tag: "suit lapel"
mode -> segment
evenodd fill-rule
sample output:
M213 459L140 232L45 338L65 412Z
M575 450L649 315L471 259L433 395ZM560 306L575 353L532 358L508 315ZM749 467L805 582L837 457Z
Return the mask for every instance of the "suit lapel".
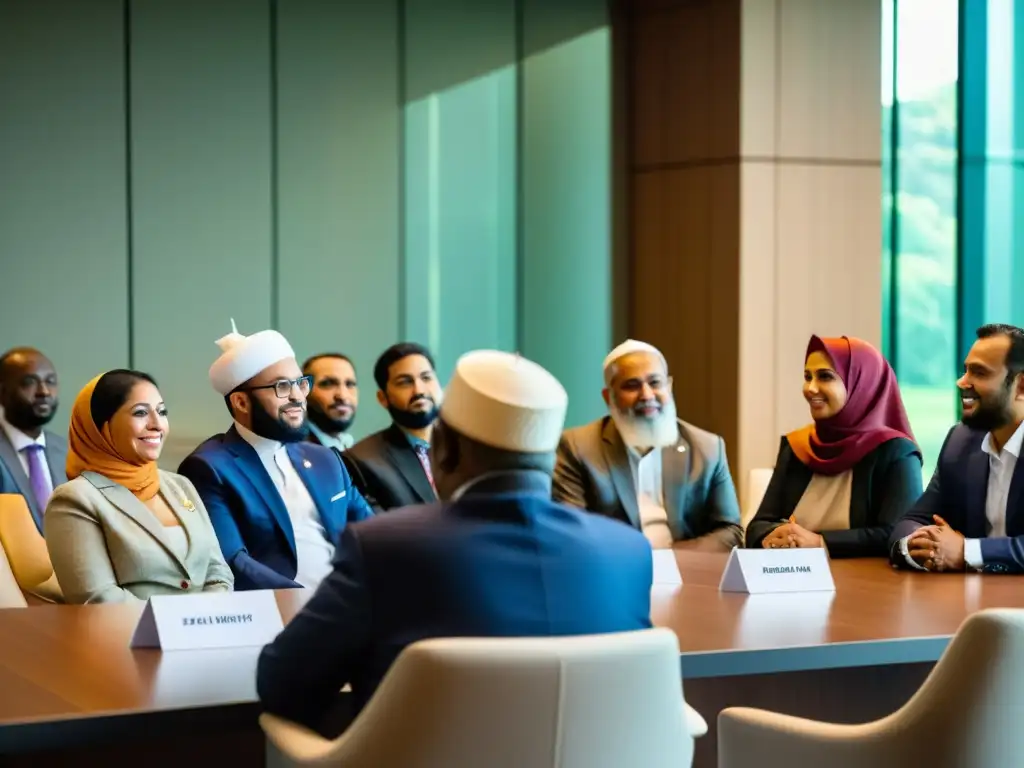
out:
M7 467L19 490L26 500L37 522L41 521L43 511L38 508L38 504L29 479L23 468L21 461L16 452L5 431L0 428L0 458Z
M158 543L177 564L185 575L191 577L185 563L177 556L168 543L163 526L149 509L128 489L94 472L82 473L103 495L110 503L131 519L150 535ZM180 499L173 493L164 496L181 521ZM191 535L189 529L185 527L186 536Z
M608 419L602 434L604 454L611 478L620 502L631 524L639 530L641 524L634 480L630 461L626 448L612 420Z
M67 454L63 447L63 444L54 439L53 434L48 432L46 442L45 453L53 487L55 488L63 483L67 482L66 469ZM61 445L60 449L57 445Z
M393 425L387 436L386 447L389 460L414 491L422 502L431 502L436 500L436 496L416 453L408 439L402 431Z
M310 495L315 505L330 540L334 540L339 532L330 514L331 502L324 489L328 487L320 478L319 473L324 469L320 465L319 456L315 461L304 454L299 444L289 444L286 449L292 464ZM335 460L332 455L329 460Z
M232 427L225 436L224 443L232 454L242 473L257 492L284 534L294 556L295 553L294 532L288 512L283 500L256 451Z
M683 501L691 473L693 451L684 436L681 434L676 444L662 449L662 492L668 520L674 539L679 540L686 532L684 523L685 511Z
M988 522L986 512L986 505L988 482L990 467L988 454L981 450L978 445L969 454L966 464L964 477L968 478L965 497L962 501L965 506L966 519L963 534L969 538L986 538L988 531ZM1013 485L1018 485L1016 470L1011 491L1012 497Z

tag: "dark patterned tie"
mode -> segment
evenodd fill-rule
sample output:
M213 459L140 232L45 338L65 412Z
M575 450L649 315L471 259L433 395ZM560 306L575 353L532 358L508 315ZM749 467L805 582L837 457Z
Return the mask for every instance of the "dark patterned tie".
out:
M435 487L430 463L429 452L429 446L423 443L416 443L414 447L415 452L423 469L430 484L436 496L436 485Z

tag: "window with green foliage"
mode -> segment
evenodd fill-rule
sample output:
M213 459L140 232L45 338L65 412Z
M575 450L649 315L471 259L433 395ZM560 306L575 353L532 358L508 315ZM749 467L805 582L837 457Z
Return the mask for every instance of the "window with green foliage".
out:
M947 431L957 418L955 382L958 376L958 257L959 151L958 102L960 7L958 0L883 0L882 124L883 216L882 271L884 352L896 370L911 423L923 452L926 477L930 475Z

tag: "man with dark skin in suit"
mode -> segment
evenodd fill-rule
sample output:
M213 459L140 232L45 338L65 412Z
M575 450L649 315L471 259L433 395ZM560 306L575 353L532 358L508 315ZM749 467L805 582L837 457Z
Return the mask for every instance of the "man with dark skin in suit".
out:
M11 426L33 439L39 438L44 426L52 420L58 407L59 384L54 365L44 354L34 348L23 347L10 350L0 358L0 405L3 409L3 418Z

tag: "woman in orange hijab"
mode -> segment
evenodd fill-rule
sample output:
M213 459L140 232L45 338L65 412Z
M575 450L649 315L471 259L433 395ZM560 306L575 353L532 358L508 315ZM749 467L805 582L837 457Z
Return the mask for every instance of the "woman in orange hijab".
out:
M69 481L55 489L44 514L45 537L55 573L67 603L129 602L145 600L151 595L232 590L233 576L224 559L207 513L193 485L185 477L158 469L157 462L169 430L167 411L153 378L142 372L119 369L104 374L91 381L76 397L71 417L67 471Z
M888 537L893 526L922 493L922 460L909 424L893 369L873 345L851 337L829 338L812 337L806 350L803 394L809 406L812 423L783 437L772 478L758 512L746 530L747 546L771 548L826 547L832 557L887 556Z

